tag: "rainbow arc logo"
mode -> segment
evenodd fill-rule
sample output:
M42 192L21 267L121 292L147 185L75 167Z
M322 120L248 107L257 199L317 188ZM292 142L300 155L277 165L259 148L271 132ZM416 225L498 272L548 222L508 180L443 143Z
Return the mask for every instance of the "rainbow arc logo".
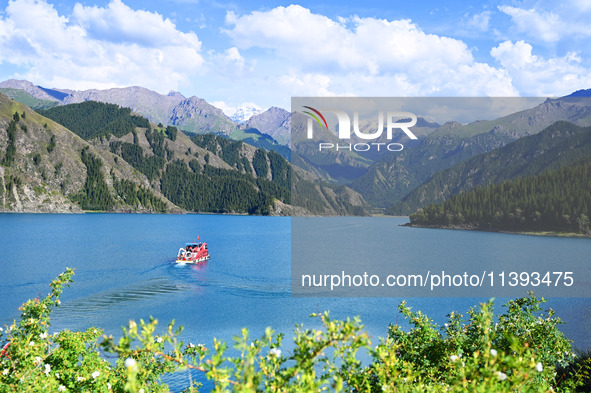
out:
M328 131L328 127L326 119L324 117L321 112L311 107L307 106L303 106L303 107L312 111L313 112L305 111L302 112L310 116L316 120L322 129L323 125L320 120L321 119Z

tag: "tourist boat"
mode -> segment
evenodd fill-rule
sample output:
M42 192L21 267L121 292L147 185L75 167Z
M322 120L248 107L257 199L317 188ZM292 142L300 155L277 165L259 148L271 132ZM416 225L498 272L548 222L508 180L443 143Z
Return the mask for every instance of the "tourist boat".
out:
M192 263L190 264L195 264L204 262L210 259L210 255L208 250L207 243L197 241L199 242L190 242L186 243L184 248L180 248L177 255L176 259L176 263L183 264Z

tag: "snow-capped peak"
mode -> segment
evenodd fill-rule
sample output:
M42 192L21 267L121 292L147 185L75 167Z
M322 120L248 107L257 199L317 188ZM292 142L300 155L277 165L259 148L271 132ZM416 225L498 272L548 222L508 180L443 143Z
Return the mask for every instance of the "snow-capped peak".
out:
M230 117L233 121L239 123L243 123L255 115L263 112L261 108L255 104L249 103L248 104L244 104L239 107Z

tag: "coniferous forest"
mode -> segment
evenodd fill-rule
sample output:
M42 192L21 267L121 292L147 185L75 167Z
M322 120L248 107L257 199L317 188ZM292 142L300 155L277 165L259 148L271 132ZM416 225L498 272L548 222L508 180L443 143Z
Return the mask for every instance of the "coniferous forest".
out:
M152 187L177 206L188 211L226 213L270 214L274 200L290 203L291 168L288 162L279 154L258 149L246 155L241 141L233 141L213 134L192 135L191 141L209 152L187 151L188 159L174 150L179 131L176 127L150 124L147 119L132 114L129 108L122 108L116 105L90 101L77 104L64 105L39 112L63 125L81 137L89 141L108 140L108 149L147 177ZM82 190L70 198L86 210L114 211L124 205L159 212L167 212L167 204L151 190L126 179L119 179L113 175L113 192L109 192L109 187L101 170L102 160L85 149L81 153L81 158L87 169L87 176ZM210 162L214 154L233 168L223 169ZM145 136L148 146L140 144L140 138ZM118 139L132 133L133 144L130 137Z
M130 108L123 108L113 104L109 104L92 101L87 101L77 104L72 104L54 107L46 110L40 110L39 113L46 117L51 119L64 126L84 139L89 140L98 137L112 135L120 137L134 131L136 127L150 128L149 121L141 116L133 115Z
M556 231L589 234L590 230L591 204L591 157L574 164L557 170L549 170L539 175L526 177L484 187L478 187L471 191L455 195L441 204L427 206L410 215L410 225L421 226L452 227L471 229L517 231Z

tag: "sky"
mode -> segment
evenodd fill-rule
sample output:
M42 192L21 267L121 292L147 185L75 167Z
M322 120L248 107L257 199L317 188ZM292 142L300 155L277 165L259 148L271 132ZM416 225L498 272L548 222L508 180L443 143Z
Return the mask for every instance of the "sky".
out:
M240 106L251 105L264 109L273 106L289 109L291 96L362 96L423 97L474 96L507 97L562 96L591 85L591 0L419 1L386 0L362 2L347 0L341 2L315 1L281 2L277 1L175 0L0 0L0 79L25 79L43 87L81 89L142 86L163 94L177 90L187 97L195 95L219 107L230 115Z

